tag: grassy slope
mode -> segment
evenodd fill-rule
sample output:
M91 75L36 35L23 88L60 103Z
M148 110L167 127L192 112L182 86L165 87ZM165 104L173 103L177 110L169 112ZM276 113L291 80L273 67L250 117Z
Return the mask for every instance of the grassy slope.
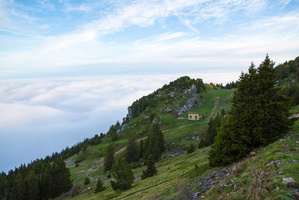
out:
M284 177L292 177L299 182L299 166L298 162L287 163L290 160L299 160L298 144L295 143L299 140L299 121L293 127L293 134L289 136L285 142L278 141L265 148L260 149L258 155L250 159L244 160L229 177L225 180L229 186L225 187L216 186L208 191L198 191L197 186L194 182L219 168L209 168L207 156L209 148L197 149L193 154L183 154L173 157L168 157L172 150L177 149L185 149L192 141L197 147L198 141L190 139L194 136L200 136L206 129L209 116L223 108L228 108L230 100L233 91L221 90L209 90L204 96L202 100L202 107L198 111L205 116L204 121L195 122L184 120L179 120L167 115L160 117L169 121L168 125L163 127L165 140L171 149L163 155L165 157L156 163L158 174L154 177L143 180L139 179L145 167L133 169L135 180L132 189L119 193L112 190L106 174L103 174L102 159L105 143L95 146L89 148L89 158L81 163L79 167L74 167L75 156L69 159L68 162L75 185L81 185L81 191L71 199L181 199L185 196L191 193L200 192L208 199L217 199L220 195L227 199L244 199L246 196L255 195L253 191L260 191L251 184L255 180L263 180L267 177L263 174L265 171L273 174L281 170L284 174L275 176L268 176L269 182L264 186L270 199L280 199L287 198L287 194L290 190L280 181ZM103 180L107 189L101 193L95 194L93 193L98 176ZM274 160L280 160L283 164L279 168L267 167L267 164ZM128 140L122 139L116 143L117 149L123 148ZM91 179L91 183L85 187L83 183L86 176ZM141 132L142 128L136 126L136 132ZM293 112L298 112L299 108L293 110ZM230 183L233 178L234 184ZM279 191L274 189L279 187ZM256 176L251 175L256 173ZM226 196L231 193L232 195Z
M103 153L109 141L88 148L88 159L80 163L79 167L75 167L76 154L67 160L67 165L71 171L71 177L75 185L81 186L81 190L77 196L73 199L84 199L98 196L93 194L93 193L97 179L100 177L105 182L107 182L107 189L99 195L101 195L108 199L114 196L122 196L133 191L138 194L139 189L143 194L146 186L150 190L156 190L154 185L159 185L159 187L166 187L165 184L172 188L173 183L184 177L187 172L194 168L195 163L198 161L200 156L191 156L192 160L188 161L186 166L182 164L181 159L185 160L185 154L172 158L167 158L172 150L180 149L185 149L192 141L196 147L199 141L190 139L194 136L201 136L204 131L206 131L208 121L210 117L224 107L228 108L230 98L232 94L232 91L224 90L214 90L210 89L203 94L203 98L201 99L202 107L192 111L197 111L204 116L204 120L195 122L184 119L178 119L169 114L160 114L161 121L163 121L164 126L162 126L166 143L171 147L169 151L165 153L164 157L166 158L157 163L159 174L151 180L154 184L147 183L148 180L139 180L144 167L138 168L133 170L136 179L134 183L134 187L130 190L121 194L117 194L112 190L108 179L107 178L107 174L103 174ZM128 131L131 133L135 133L139 139L147 135L148 125L139 125ZM115 143L117 151L121 149L126 145L127 139L123 137ZM85 177L89 177L92 183L87 186L83 184ZM172 165L178 166L174 169ZM117 153L117 157L121 154ZM90 191L87 187L91 187ZM132 124L137 122L132 121ZM179 182L182 183L181 179Z
M263 148L257 150L258 154L253 157L245 159L233 170L232 175L222 181L222 184L229 185L225 187L217 186L206 193L206 199L215 199L221 196L225 199L280 199L282 200L295 199L293 192L294 188L299 188L299 123L298 119L293 126L290 133L282 139L275 142ZM295 187L291 188L287 187L282 181L283 178L288 178L291 177L298 183ZM291 198L289 194L293 195Z

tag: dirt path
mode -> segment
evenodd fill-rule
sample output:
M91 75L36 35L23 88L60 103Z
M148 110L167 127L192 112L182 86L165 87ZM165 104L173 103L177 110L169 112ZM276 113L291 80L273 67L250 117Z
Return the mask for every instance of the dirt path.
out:
M213 116L216 109L219 103L219 101L220 97L216 97L215 105L211 113L208 117L209 120L212 116ZM182 128L187 127L192 125L194 124L186 124L188 125L184 125L177 128ZM169 131L173 129L167 129L169 130L164 130L163 132ZM176 118L179 119L187 119L185 118ZM204 123L203 121L202 123Z
M215 105L209 117L207 118L209 119L213 116L216 109L219 103L219 101L220 97L216 97L216 100Z

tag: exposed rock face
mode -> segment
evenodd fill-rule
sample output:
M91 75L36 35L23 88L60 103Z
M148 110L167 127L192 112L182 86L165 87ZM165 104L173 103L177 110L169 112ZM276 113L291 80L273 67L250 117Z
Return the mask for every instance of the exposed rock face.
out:
M179 117L181 115L185 112L191 109L192 108L197 107L201 104L198 103L199 99L197 97L193 97L187 100L185 105L184 106L177 109L176 110L178 114Z

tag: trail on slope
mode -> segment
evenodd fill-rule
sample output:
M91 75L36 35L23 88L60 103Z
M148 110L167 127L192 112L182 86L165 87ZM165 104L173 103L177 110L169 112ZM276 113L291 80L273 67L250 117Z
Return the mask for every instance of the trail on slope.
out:
M104 157L103 157L96 161L94 161L94 164L97 166L94 168L90 168L87 170L81 170L80 173L84 173L84 171L86 175L88 175L96 171L101 167L103 166L104 162ZM220 97L216 97L215 105L211 113L208 117L209 120L212 116L213 116L216 109L219 103L219 101ZM115 156L120 154L124 152L126 150L126 146L122 148L115 152ZM182 128L193 125L194 124L188 124L186 125L184 125L176 128ZM147 136L142 138L141 138L136 141L137 143L147 138ZM166 132L171 130L173 129L167 129L169 130L164 130L161 132Z
M212 116L213 116L215 111L218 106L220 97L216 97L215 105L214 108L213 108L211 113L208 117L209 120ZM187 127L192 125L194 124L189 124L185 125L177 127L178 128L182 128ZM167 129L169 130L164 130L163 132L169 131L173 129ZM204 123L206 122L201 122Z

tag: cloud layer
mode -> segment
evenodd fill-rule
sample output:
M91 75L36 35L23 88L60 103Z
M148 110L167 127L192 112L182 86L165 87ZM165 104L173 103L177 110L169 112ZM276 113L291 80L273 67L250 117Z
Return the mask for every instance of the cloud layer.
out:
M131 105L133 101L141 97L150 93L182 75L176 74L171 75L121 76L73 78L65 79L40 79L12 80L0 81L0 109L3 113L0 117L0 171L6 171L20 165L22 163L27 163L35 159L43 157L56 151L58 152L67 146L71 146L76 143L100 133L106 133L111 125L115 124L117 120L121 121L127 114L127 107ZM190 75L192 78L200 77L209 82L214 82L218 81L227 82L237 79L238 73L232 74L212 74Z

